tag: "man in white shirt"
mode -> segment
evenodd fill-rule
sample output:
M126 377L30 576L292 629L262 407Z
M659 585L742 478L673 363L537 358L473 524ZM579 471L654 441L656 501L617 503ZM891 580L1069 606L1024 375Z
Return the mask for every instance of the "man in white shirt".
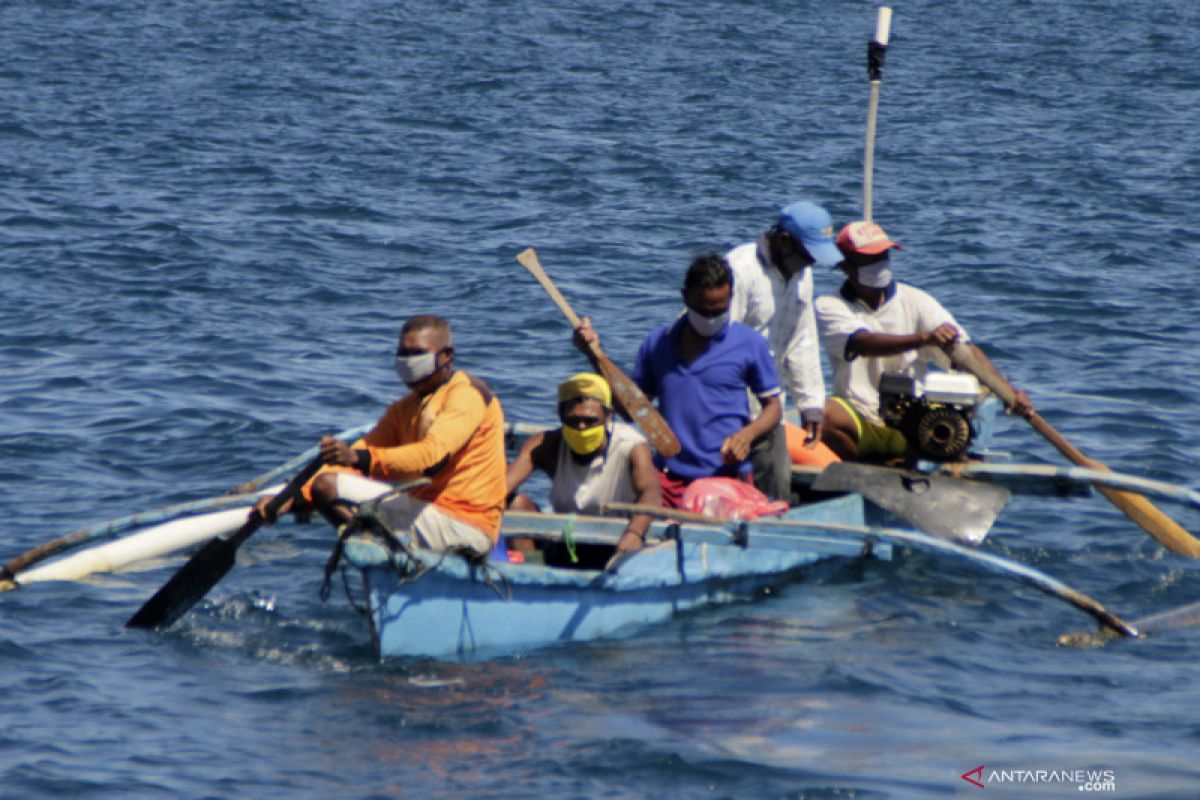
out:
M823 441L845 460L886 460L907 455L908 447L902 432L884 425L879 415L879 383L884 372L901 372L923 379L930 359L947 368L951 365L947 354L959 340L968 344L977 360L989 368L991 364L949 312L927 292L893 280L888 252L899 248L876 223L858 220L844 227L835 241L844 259L838 266L848 277L837 294L818 297L815 306L823 344L835 374L833 395L826 404ZM1022 416L1032 415L1034 408L1024 391L1016 390L1012 412Z
M736 247L725 256L734 275L730 317L758 331L767 339L785 395L797 407L808 444L814 445L820 440L825 404L825 389L820 360L820 347L813 304L813 279L811 265L833 266L843 259L835 244L832 218L824 208L808 200L798 200L781 209L775 225L751 242ZM790 486L790 464L784 431L781 425L752 453L755 485L772 498L787 499Z

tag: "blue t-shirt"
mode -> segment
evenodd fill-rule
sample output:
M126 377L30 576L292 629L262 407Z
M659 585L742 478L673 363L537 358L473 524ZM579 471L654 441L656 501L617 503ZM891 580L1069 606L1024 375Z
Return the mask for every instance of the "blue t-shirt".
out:
M672 323L660 327L647 336L639 351L632 378L649 398L657 398L660 412L680 441L682 451L676 456L661 462L672 473L688 480L719 475L728 476L752 470L748 461L737 466L724 464L720 450L725 439L751 421L747 388L763 400L780 392L775 365L765 338L753 329L738 322L728 324L690 364L683 364L678 341L688 321L685 314Z

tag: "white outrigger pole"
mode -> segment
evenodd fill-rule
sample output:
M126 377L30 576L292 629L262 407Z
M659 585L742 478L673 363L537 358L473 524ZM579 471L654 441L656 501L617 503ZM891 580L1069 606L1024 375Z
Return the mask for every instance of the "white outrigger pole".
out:
M878 10L876 29L874 40L868 43L868 72L870 87L864 162L863 197L863 218L869 221L873 219L872 201L874 149L878 107L882 76L892 17L892 8L882 5Z

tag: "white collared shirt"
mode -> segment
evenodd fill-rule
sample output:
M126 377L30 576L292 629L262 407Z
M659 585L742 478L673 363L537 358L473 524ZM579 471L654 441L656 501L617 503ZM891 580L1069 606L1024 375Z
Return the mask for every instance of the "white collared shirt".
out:
M944 368L950 367L949 359L941 349L933 345L888 357L846 356L850 338L860 331L898 335L930 332L947 322L958 328L961 342L970 341L966 331L941 304L926 292L903 283L894 283L886 291L886 299L878 309L873 309L857 297L844 284L840 293L820 296L815 303L822 343L833 368L834 394L846 400L867 419L880 423L878 385L884 372L903 372L922 380L928 370L928 363L931 359Z
M811 268L805 268L785 282L781 273L771 264L765 236L756 241L738 246L725 255L734 276L730 310L731 318L756 330L766 338L778 371L780 383L797 408L812 419L812 412L824 413L825 387L820 360L820 348L813 302L813 280Z

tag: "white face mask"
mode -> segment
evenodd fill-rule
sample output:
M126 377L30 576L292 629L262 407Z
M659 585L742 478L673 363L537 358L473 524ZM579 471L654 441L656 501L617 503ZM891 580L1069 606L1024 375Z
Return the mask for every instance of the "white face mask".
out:
M710 338L721 332L729 322L729 312L727 311L715 317L705 317L689 307L687 313L688 322L695 332L703 338Z
M870 265L859 267L857 271L857 281L864 286L871 288L882 289L887 287L894 280L888 261L882 261Z
M396 355L395 364L396 374L402 382L411 387L432 375L436 370L436 356L432 353L423 353L416 355L404 356Z

